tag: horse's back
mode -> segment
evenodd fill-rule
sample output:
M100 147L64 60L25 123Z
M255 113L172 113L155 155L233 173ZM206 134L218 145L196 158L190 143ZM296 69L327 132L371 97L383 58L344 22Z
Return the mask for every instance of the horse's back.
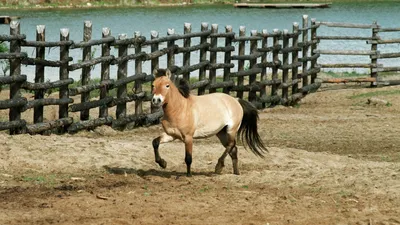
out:
M206 95L198 96L193 96L193 112L196 129L194 136L196 138L208 137L216 134L220 131L225 127L227 127L236 131L239 127L242 120L243 114L243 110L238 100L229 95L222 93L214 93Z

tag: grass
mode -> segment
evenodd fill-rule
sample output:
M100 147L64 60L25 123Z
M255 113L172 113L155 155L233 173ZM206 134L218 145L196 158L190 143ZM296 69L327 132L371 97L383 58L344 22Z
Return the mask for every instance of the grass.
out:
M365 93L355 95L348 97L351 99L368 98L378 96L398 95L400 95L400 89L397 89L393 90L381 90L373 92Z

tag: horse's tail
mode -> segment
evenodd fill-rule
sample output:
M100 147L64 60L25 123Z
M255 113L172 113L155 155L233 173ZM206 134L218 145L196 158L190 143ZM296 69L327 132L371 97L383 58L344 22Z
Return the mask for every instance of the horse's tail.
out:
M258 132L257 127L257 123L259 118L257 109L249 102L241 99L238 100L243 109L243 115L242 122L237 134L240 139L244 144L244 139L245 140L250 149L254 154L263 158L264 157L263 153L268 151L264 145Z

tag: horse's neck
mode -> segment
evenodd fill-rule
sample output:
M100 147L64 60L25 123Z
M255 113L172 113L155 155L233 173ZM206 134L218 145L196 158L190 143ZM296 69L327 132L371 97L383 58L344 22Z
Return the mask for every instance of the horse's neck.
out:
M176 86L172 85L171 84L171 89L169 93L168 94L168 101L167 106L163 107L164 113L168 118L174 118L183 114L185 114L185 112L188 108L190 103L188 98L183 97L181 93L179 91Z

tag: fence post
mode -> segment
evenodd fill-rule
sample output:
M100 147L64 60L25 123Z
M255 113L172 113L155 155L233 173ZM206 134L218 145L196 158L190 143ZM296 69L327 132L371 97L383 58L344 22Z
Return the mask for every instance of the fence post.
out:
M257 53L259 51L257 50L258 44L258 40L251 40L250 43L250 54L252 55ZM251 103L252 102L256 101L257 95L256 91L250 90L249 93L248 99ZM249 76L249 84L250 86L256 82L257 74L253 74ZM254 69L256 66L257 62L257 58L253 58L255 59L251 59L250 62L249 69ZM256 37L257 35L257 30L252 30L251 32L251 36Z
M289 40L288 31L289 30L285 29L283 31L283 44L282 48L284 51L283 50L282 63L283 70L282 73L282 98L284 102L287 102L288 96L288 86L289 88L288 79L288 67L287 67L289 64L289 54L287 51L287 50L289 46Z
M209 71L209 74L210 84L215 84L216 82L216 70L215 68L211 68ZM217 61L217 51L210 51L210 63L211 65L215 65ZM210 48L217 48L218 40L218 38L216 37L211 37L210 40ZM211 33L215 34L218 33L218 24L212 24L211 29ZM216 90L215 88L210 88L209 91L209 93L213 93L217 91Z
M274 29L273 31L274 35L273 40L273 53L272 55L273 59L272 78L273 83L271 89L271 97L277 95L278 87L279 85L275 82L278 81L278 77L279 61L279 38L278 33L279 35L279 31L278 29ZM272 103L273 106L276 103Z
M36 65L35 68L35 83L43 83L45 80L45 66L43 65ZM38 106L34 107L34 123L38 123L43 122L43 106ZM39 41L45 41L45 25L37 25L36 30L36 40ZM36 58L44 60L45 58L45 47L36 47ZM44 90L40 89L42 90L35 90L35 93L34 98L37 99L43 99L44 97Z
M230 79L230 69L229 67L225 67L224 69L224 73L223 78L224 82L229 81ZM224 54L224 63L227 64L231 63L231 51L226 51ZM225 47L228 48L232 46L232 38L230 35L228 38L228 35L225 39ZM225 28L225 32L227 33L231 33L232 31L232 26L228 25ZM227 87L223 88L223 93L229 94L229 89L230 88Z
M239 44L238 55L241 56L245 55L245 41L239 41ZM239 59L238 62L238 72L244 70L244 66L245 60L243 59ZM243 76L239 76L238 78L237 76L237 86L241 87L242 86L244 85L244 78ZM246 29L245 26L240 26L239 29L239 36L245 36ZM243 91L237 91L237 97L241 99L243 99Z
M168 51L167 56L167 68L171 68L170 69L175 65L175 47L174 49L175 42L173 39L172 41L168 41L167 44ZM168 36L176 34L174 29L169 29L168 28L167 33ZM171 81L172 79L174 82L175 77L175 73L172 73Z
M308 59L307 60L309 47L308 40L308 15L303 15L303 24L302 42L303 42L302 57L303 62L302 69L302 85L303 87L307 85L308 85L308 77L307 73Z
M372 31L372 40L377 40L378 38L378 32L379 26L377 23L377 21L374 21ZM370 69L371 78L375 78L376 80L375 82L371 82L370 86L373 87L377 87L378 71L374 71L372 67ZM378 65L378 54L376 54L370 56L371 60L371 65ZM375 42L373 41L371 45L371 50L377 52L378 48L378 45L376 41ZM377 66L376 68L378 68Z
M87 41L91 40L92 34L92 22L90 21L85 21L84 24L83 41L85 42L89 42ZM87 85L89 84L91 75L90 73L91 71L91 67L85 67L83 68L82 69L82 73L81 82L82 86ZM83 48L83 55L82 60L85 61L91 60L91 46L88 46ZM81 94L81 103L89 102L90 98L90 92L86 92ZM89 109L87 109L81 111L80 118L82 120L89 120Z
M312 41L311 48L311 55L312 57L315 53L313 52L317 50L317 33L316 20L317 19L313 18L311 20L311 43ZM315 68L316 68L317 62L317 58L311 60L311 70ZM315 79L317 78L317 73L312 73L311 76L311 82L312 84L315 83Z
M110 61L106 61L101 63L101 81L105 81L110 79ZM102 45L102 57L110 56L110 43L108 42L103 44ZM108 115L108 107L107 105L103 105L99 107L99 117L102 118L106 118ZM107 97L108 93L108 87L109 86L105 85L100 89L100 99L103 99ZM106 27L102 29L102 38L105 38L111 36L111 32L109 28Z
M10 59L10 76L17 76L21 75L21 58L16 57L18 58ZM21 91L20 93L21 83L19 82L15 82L10 84L10 100L16 100L21 98ZM12 107L9 111L9 121L17 121L21 119L21 107ZM19 54L21 51L21 44L20 40L11 40L10 43L10 53L14 53ZM20 21L11 21L10 26L10 35L20 35ZM18 134L22 133L22 128L14 128L10 130L10 134Z
M199 81L205 80L206 78L206 69L207 68L203 67L199 69ZM203 48L200 51L200 63L206 61L207 57L207 50ZM201 25L201 32L204 32L208 30L208 23L203 22ZM198 95L204 95L205 93L205 87L202 87L198 88ZM200 45L202 45L206 43L207 41L207 37L205 36L201 36L200 41Z
M268 33L267 29L263 29L262 32L263 39L261 48L265 49L268 48L268 39L267 35ZM260 81L268 80L267 79L267 69L266 65L265 67L263 66L262 68ZM260 94L260 98L265 98L267 94L266 89L266 85L263 85L261 88ZM261 63L266 64L267 62L267 52L264 52L264 53L261 58ZM262 103L262 108L266 108L266 104L264 103Z
M143 103L142 105L143 101L140 99L139 99L135 101L135 114L138 115L142 114L143 112L143 107L142 109ZM137 76L142 73L142 59L135 59L135 75ZM141 93L142 91L142 81L140 80L135 80L134 86L135 92L135 94ZM139 54L142 50L141 44L137 44L135 47L135 54ZM138 30L134 33L134 37L136 38L140 38L141 34Z
M292 43L293 48L292 57L292 64L295 65L299 62L298 61L298 50L296 50L298 46L298 39L299 25L296 21L294 24L293 22L293 32L295 35L293 36ZM298 77L298 68L299 67L295 66L292 69L292 82L293 80L292 87L292 95L298 92L298 81L297 83ZM295 81L297 82L294 82Z
M60 46L60 61L64 62L63 63L60 67L59 72L59 79L61 80L65 80L69 78L68 63L69 65L69 50L70 46L65 44ZM68 102L67 104L63 104L59 105L59 119L68 118ZM69 92L68 85L64 85L59 88L59 99L68 99L69 97ZM61 42L65 41L69 41L70 36L69 29L65 28L61 28L63 29L60 29L60 40ZM59 129L60 133L64 133L67 129L67 127L66 127Z
M186 67L190 66L190 63L191 53L192 52L188 51L184 53L183 54L183 66ZM188 34L191 33L192 28L190 23L185 23L184 26L184 34ZM191 45L191 38L185 38L183 42L184 42L183 45L184 48L189 48ZM190 82L190 72L187 72L183 74L183 78L189 82Z
M129 61L125 60L118 63L118 67L117 78L119 80L127 77L127 68L128 62ZM116 115L117 119L121 118L126 116L126 102L122 103L117 104L116 111ZM117 89L117 98L125 98L127 95L127 84L122 84L124 85L120 85ZM118 57L121 58L127 56L128 50L128 45L122 44L118 46ZM127 38L127 34L120 34L119 36L119 40L123 40Z
M151 61L151 72L152 74L154 70L159 68L159 58L157 57L158 58L153 58ZM158 42L156 43L151 44L151 52L155 52L159 50L159 44ZM152 40L157 38L159 37L159 33L156 31L151 31L151 38ZM161 109L159 108L161 107L155 107L152 103L151 106L151 113L154 113ZM153 87L151 87L151 91L153 91Z

